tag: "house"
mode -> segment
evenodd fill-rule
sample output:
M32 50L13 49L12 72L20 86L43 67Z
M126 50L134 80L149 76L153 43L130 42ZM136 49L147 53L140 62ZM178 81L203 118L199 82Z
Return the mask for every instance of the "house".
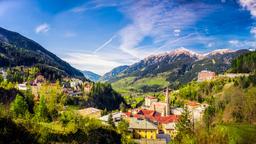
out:
M182 115L182 114L184 111L184 109L182 108L172 108L171 110L171 114L176 115Z
M215 78L216 77L216 73L211 71L205 70L204 70L198 73L198 81L200 82L208 80L211 80Z
M80 114L81 116L95 118L100 118L101 116L101 114L102 110L96 108L90 107L89 108L81 109L77 111L79 115Z
M120 112L114 112L116 113L112 113L113 120L116 126L121 120L122 120L125 115L124 113ZM110 114L106 115L105 115L99 118L103 123L108 123L108 121Z
M198 121L202 119L203 115L205 110L209 105L205 103L202 104L194 101L188 101L185 105L188 109L191 114L191 119L194 121Z
M3 68L2 70L1 68L0 73L2 76L5 82L7 79L7 73Z
M24 91L28 90L28 87L27 89L26 83L22 83L24 84L18 84L18 89Z
M153 102L157 102L158 100L158 99L152 96L149 96L145 97L145 105L146 107L150 107Z
M83 82L82 81L78 79L72 78L70 83L70 87L73 88L78 88L76 87L83 84Z
M132 131L133 137L138 139L142 138L151 139L156 139L156 137L158 130L158 126L155 124L145 119L133 118L131 118L130 121L129 125L129 129Z
M85 93L89 93L91 90L93 86L92 84L88 83L87 82L84 86L84 91Z
M174 115L170 115L162 116L159 112L152 110L142 109L138 111L135 113L129 112L125 113L128 118L130 128L134 134L134 138L147 138L151 139L151 135L149 138L149 136L145 137L145 133L149 133L148 131L152 129L148 129L140 127L140 128L138 127L134 128L133 123L136 122L138 123L142 121L140 120L144 120L156 126L157 126L156 134L154 131L155 136L154 134L153 138L157 137L157 134L166 134L171 136L172 137L176 136L177 132L175 129L175 123L177 122L178 118L178 116ZM138 120L135 120L136 119ZM152 131L151 132L152 134ZM141 136L138 136L139 135Z
M128 120L129 124L129 127L133 134L134 138L140 138L155 139L159 136L160 137L175 137L177 133L175 125L179 117L179 116L170 114L170 107L169 92L168 87L165 92L165 102L159 102L155 101L156 99L152 97L146 97L145 100L145 105L150 105L148 109L146 106L142 109L135 109L129 112L125 113L126 117L124 117Z

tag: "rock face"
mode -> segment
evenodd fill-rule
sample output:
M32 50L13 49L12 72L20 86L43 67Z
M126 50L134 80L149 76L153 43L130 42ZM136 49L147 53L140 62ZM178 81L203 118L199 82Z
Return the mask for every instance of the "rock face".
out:
M68 76L83 77L83 74L78 70L69 65L68 63L62 60L58 57L44 48L40 45L32 40L29 39L15 32L9 31L0 27L0 66L2 67L17 66L32 66L39 65L42 67L47 67L47 68L58 72Z

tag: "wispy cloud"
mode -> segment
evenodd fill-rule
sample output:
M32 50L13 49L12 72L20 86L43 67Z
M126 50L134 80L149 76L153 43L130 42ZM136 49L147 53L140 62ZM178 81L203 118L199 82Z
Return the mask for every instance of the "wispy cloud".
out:
M256 37L256 27L252 27L250 30L250 32L253 36L254 34L255 39Z
M235 49L244 49L255 48L256 46L256 41L250 40L230 40L229 43L231 46L232 47Z
M242 7L243 7L249 11L250 11L251 15L254 17L256 17L256 1L254 0L239 0L240 3Z
M116 35L114 35L109 39L96 49L95 49L94 53L96 53L105 47L112 42L115 37L116 39Z
M174 2L163 1L159 1L155 3L148 1L139 1L121 10L132 20L132 23L120 30L119 34L121 42L120 47L121 50L137 58L141 58L141 51L138 50L139 44L146 36L152 37L153 41L159 43L163 43L163 45L166 45L173 42L177 41L177 37L181 36L181 29L182 29L193 24L206 13L212 9L207 5L202 3L190 4L184 4L182 7L178 6L176 8ZM160 50L163 47L163 46L160 46ZM182 35L183 38L187 36Z
M38 34L41 33L45 33L49 31L50 27L47 23L44 23L39 25L35 28L35 32Z
M75 37L78 35L74 32L68 31L64 33L64 37L68 38Z
M131 59L125 55L123 55L120 53L112 53L96 54L92 54L84 52L71 52L62 57L64 60L68 62L75 67L81 70L89 70L97 73L102 75L115 67L126 64L129 64L134 62L136 61L131 61Z

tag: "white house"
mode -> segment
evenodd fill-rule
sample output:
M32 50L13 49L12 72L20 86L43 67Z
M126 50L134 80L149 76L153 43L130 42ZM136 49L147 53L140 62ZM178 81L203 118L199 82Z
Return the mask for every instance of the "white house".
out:
M22 83L24 84L18 84L18 89L21 90L26 91L28 89L26 85L26 83Z

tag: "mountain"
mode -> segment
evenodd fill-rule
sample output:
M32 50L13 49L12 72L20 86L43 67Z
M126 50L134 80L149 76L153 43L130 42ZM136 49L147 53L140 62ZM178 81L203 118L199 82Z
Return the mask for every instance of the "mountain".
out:
M69 65L68 63L62 60L52 53L50 52L34 41L27 38L23 36L18 33L10 31L0 27L0 67L25 66L37 66L43 73L52 72L66 76L83 77L83 74L78 70Z
M83 75L88 79L95 82L99 80L101 76L93 72L84 70L83 72L82 70Z
M129 90L136 90L144 92L151 91L157 91L161 90L164 86L171 86L172 88L176 88L181 85L189 82L192 80L196 80L198 72L205 69L213 71L217 73L222 73L229 69L231 65L231 61L235 58L242 54L249 52L249 50L241 50L235 51L222 49L218 50L205 54L201 54L182 48L169 52L157 55L153 55L146 58L132 65L125 69L125 70L109 80L107 81L112 82L113 87L120 90L124 89Z
M122 66L120 66L113 69L109 72L103 75L100 79L102 81L108 81L114 78L129 67L130 66L124 65Z

